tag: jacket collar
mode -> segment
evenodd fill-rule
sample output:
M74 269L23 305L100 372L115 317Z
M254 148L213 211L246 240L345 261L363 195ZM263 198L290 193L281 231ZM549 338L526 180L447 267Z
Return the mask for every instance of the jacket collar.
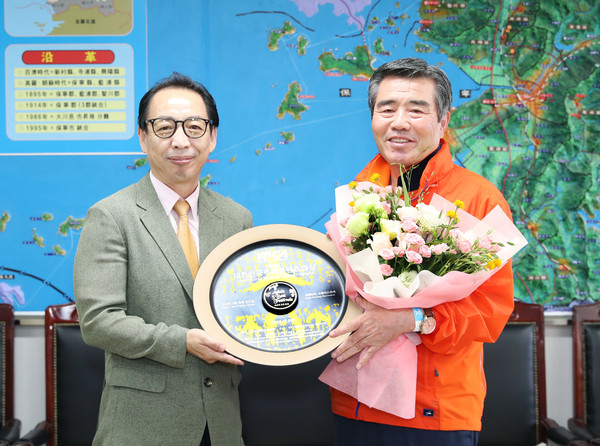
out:
M442 138L440 148L433 158L429 161L421 177L419 187L413 196L413 200L426 194L429 189L436 187L440 180L442 178L449 174L453 167L453 162L448 143ZM356 177L356 181L371 181L372 176L375 174L379 175L378 183L384 186L390 185L391 181L391 170L390 166L381 154L377 154Z

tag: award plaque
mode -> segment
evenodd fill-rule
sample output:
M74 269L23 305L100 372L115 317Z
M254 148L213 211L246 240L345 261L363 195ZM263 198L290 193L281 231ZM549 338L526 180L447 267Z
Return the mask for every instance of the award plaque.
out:
M357 317L362 312L345 294L344 264L333 243L326 235L311 229L293 225L278 224L253 227L234 235L223 242L212 251L202 264L195 281L193 300L196 314L203 328L213 337L226 345L227 352L244 360L264 365L291 365L315 359L335 349L348 335L333 338L329 337L329 332L341 324Z

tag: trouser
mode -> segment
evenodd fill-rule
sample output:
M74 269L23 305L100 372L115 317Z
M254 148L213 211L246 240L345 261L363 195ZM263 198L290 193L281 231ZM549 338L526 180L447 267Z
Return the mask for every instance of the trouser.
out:
M351 419L335 415L335 446L363 446L367 445L372 446L477 446L479 433L471 431L436 431L381 424Z

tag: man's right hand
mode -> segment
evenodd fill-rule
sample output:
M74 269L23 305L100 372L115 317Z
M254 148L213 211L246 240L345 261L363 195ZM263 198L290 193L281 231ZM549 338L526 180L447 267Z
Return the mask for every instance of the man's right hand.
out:
M225 352L225 345L215 340L211 337L202 329L191 329L187 331L186 342L186 348L187 352L202 359L208 363L212 364L218 361L239 365L244 365L243 361Z

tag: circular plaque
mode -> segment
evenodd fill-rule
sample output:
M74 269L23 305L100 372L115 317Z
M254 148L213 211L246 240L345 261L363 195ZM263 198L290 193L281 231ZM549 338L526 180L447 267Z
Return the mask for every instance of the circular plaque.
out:
M202 327L214 338L225 344L228 353L254 363L270 365L291 365L315 359L335 349L347 336L329 338L329 332L341 324L358 316L362 312L345 294L344 265L333 243L326 235L311 229L293 225L278 224L254 227L236 234L224 241L212 251L202 264L194 283L194 308Z

